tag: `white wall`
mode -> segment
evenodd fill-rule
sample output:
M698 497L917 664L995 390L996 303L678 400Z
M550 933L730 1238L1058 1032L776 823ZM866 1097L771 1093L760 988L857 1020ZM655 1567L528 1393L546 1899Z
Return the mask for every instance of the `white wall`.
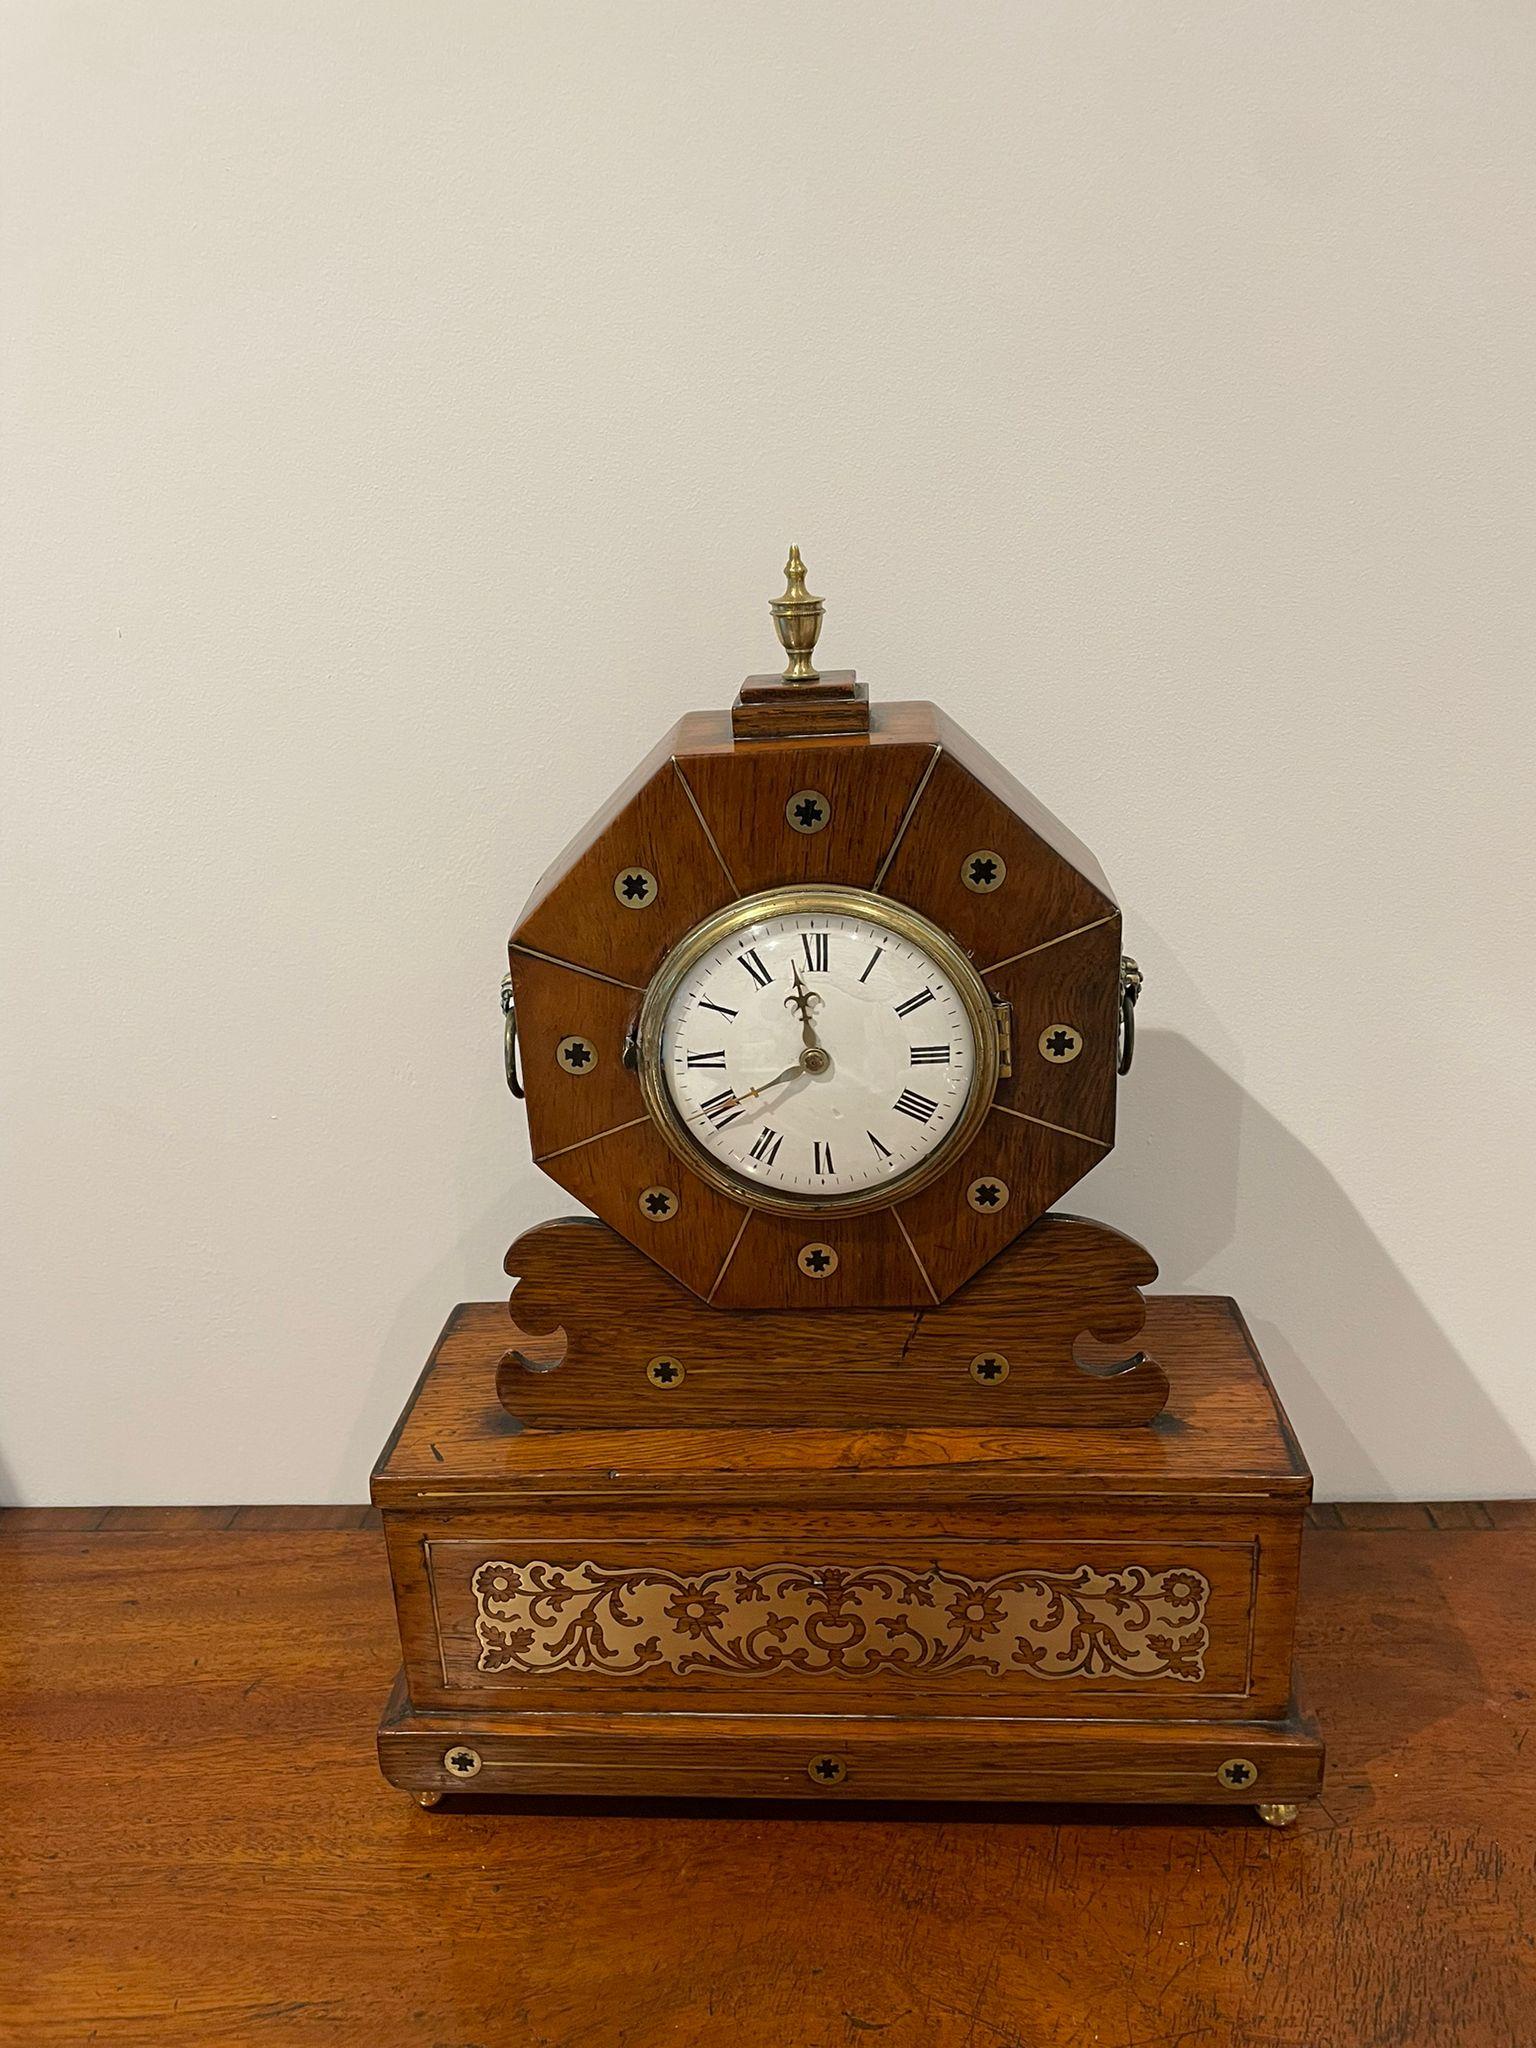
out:
M450 1305L499 1293L505 1243L567 1200L536 1174L501 1078L497 989L509 922L548 857L680 709L723 702L773 651L765 606L790 537L831 603L821 651L887 696L937 695L1096 849L1119 888L1148 985L1119 1151L1072 1199L1146 1239L1173 1287L1236 1292L1266 1348L1327 1496L1536 1492L1533 1295L1532 536L1536 10L1427 0L1161 4L504 4L14 0L3 17L7 374L4 1366L0 1497L31 1502L360 1498L370 1463Z

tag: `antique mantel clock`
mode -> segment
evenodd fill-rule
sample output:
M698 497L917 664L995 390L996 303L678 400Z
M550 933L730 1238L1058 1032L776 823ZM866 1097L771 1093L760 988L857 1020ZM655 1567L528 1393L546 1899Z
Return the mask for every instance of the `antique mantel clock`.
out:
M430 1805L448 1791L1164 1800L1246 1804L1282 1824L1320 1787L1322 1746L1292 1698L1296 1558L1310 1477L1234 1305L1211 1297L1142 1297L1155 1263L1120 1233L1051 1208L1114 1144L1117 1076L1129 1067L1140 973L1122 954L1119 910L1097 862L1035 799L931 703L872 706L853 674L813 667L823 609L793 548L772 613L788 667L746 680L731 710L685 716L546 873L516 923L504 991L507 1081L524 1100L535 1162L592 1213L532 1229L508 1253L513 1306L456 1309L378 1469L406 1665L379 1734L385 1774Z

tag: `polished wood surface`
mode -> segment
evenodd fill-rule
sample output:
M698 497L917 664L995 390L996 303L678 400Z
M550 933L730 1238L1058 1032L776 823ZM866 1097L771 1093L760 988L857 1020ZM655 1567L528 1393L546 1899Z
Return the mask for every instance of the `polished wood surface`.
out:
M868 740L720 749L708 746L675 756L675 767L693 795L741 895L789 885L837 883L870 889L934 758L938 740L935 719L888 721L883 706ZM816 833L787 830L784 808L797 791L816 790L826 799L830 822Z
M822 671L815 681L786 682L780 674L755 674L745 678L731 711L732 732L739 741L867 733L871 722L867 690L852 671Z
M1160 1366L1136 1348L1147 1314L1140 1290L1156 1278L1156 1264L1144 1249L1108 1226L1054 1213L1020 1237L944 1305L914 1312L853 1310L811 1322L791 1312L711 1310L600 1222L581 1218L537 1226L516 1241L505 1261L513 1277L511 1346L498 1371L497 1392L510 1413L535 1428L778 1426L841 1426L852 1412L863 1426L945 1424L1117 1427L1151 1420L1167 1402L1168 1381ZM1078 1339L1098 1339L1093 1369L1078 1362Z
M727 1318L714 1355L691 1328L717 1319L676 1289L672 1320L644 1294L644 1263L599 1225L532 1233L527 1261L540 1364L551 1364L555 1302L588 1295L594 1384L609 1393L558 1431L487 1419L488 1359L437 1354L377 1472L408 1686L380 1729L381 1766L404 1790L440 1792L455 1740L474 1748L489 1788L676 1794L692 1781L718 1795L809 1796L811 1752L834 1748L844 1759L839 1796L1025 1799L1294 1800L1316 1795L1323 1744L1292 1709L1296 1581L1309 1475L1233 1304L1163 1296L1156 1315L1178 1400L1158 1415L1167 1380L1147 1378L1153 1408L1117 1427L1060 1428L999 1405L956 1358L945 1369L971 1408L944 1419L945 1373L920 1397L962 1301L921 1316L859 1377L858 1333L883 1319L849 1316L843 1375L800 1373L770 1333L755 1361L745 1318ZM1085 1297L1060 1282L1074 1243L1109 1277L1098 1330L1123 1342L1150 1316L1133 1283L1154 1270L1140 1247L1096 1225L1055 1217L1016 1248L1021 1295L1055 1347L1070 1348ZM649 1385L642 1356L623 1352L626 1302L651 1343L664 1330L681 1384ZM549 1386L570 1364L529 1374L520 1363L497 1379ZM460 1430L445 1429L440 1381L467 1405ZM636 1404L670 1404L657 1427L632 1427ZM760 1426L801 1402L805 1426ZM1234 1755L1246 1761L1232 1786L1219 1768ZM414 1477L424 1436L431 1472ZM899 1407L915 1380L910 1428Z
M1322 1781L1323 1750L1314 1725L1300 1715L1264 1722L1169 1718L1150 1723L1125 1719L953 1720L885 1713L856 1721L802 1712L780 1715L636 1714L499 1712L484 1702L468 1712L412 1708L403 1681L392 1696L380 1730L381 1764L393 1784L410 1792L456 1796L464 1784L451 1767L455 1746L471 1745L479 1761L477 1791L521 1796L610 1794L618 1786L644 1799L689 1797L706 1783L713 1797L848 1803L871 1801L1085 1802L1215 1806L1248 1814L1257 1799L1285 1803L1315 1799ZM1242 1785L1222 1784L1222 1765L1242 1760ZM816 1764L827 1755L841 1768L823 1776Z
M1240 1813L1053 1808L646 1805L465 1798L429 1814L379 1780L372 1730L398 1655L383 1556L365 1509L15 1510L0 1515L0 1730L6 1867L0 1930L0 2038L21 2048L497 2048L509 2040L539 2048L855 2048L1258 2048L1518 2048L1536 2035L1536 1779L1528 1766L1536 1689L1536 1503L1314 1507L1305 1552L1300 1655L1332 1752L1324 1799L1279 1833Z
M682 719L541 878L508 943L534 1160L557 1182L695 1294L722 1309L918 1307L946 1299L1105 1157L1115 1139L1121 921L1099 864L1031 794L932 703L875 706L866 733L737 738L725 712ZM646 1112L631 1052L644 990L666 954L711 910L772 887L830 883L873 890L928 917L960 942L996 1003L1011 1005L1012 1060L981 1129L937 1180L891 1208L861 1215L770 1216L708 1186L671 1147ZM827 806L822 830L793 830L787 806L809 790ZM838 1258L828 1279L809 1278L797 1259L807 1242L829 1244ZM1000 866L999 886L979 893L964 879L973 856ZM973 1208L966 1191L981 1178L1001 1184L1006 1202ZM1049 1057L1041 1042L1060 1027L1080 1043L1070 1059ZM673 1201L660 1225L643 1202L656 1187ZM615 885L633 869L638 907L628 907ZM788 687L762 678L766 706Z
M936 1509L1026 1497L1037 1504L1099 1500L1127 1505L1161 1501L1174 1491L1189 1505L1244 1499L1305 1502L1311 1481L1234 1304L1221 1296L1149 1296L1144 1347L1165 1369L1172 1389L1166 1410L1149 1424L1086 1433L1047 1427L865 1428L855 1412L846 1427L766 1431L756 1427L544 1431L520 1428L495 1397L496 1373L511 1332L506 1303L469 1303L455 1308L432 1354L415 1397L374 1471L373 1498L386 1507L508 1497L611 1503L690 1495L712 1504L834 1506L845 1499L849 1466L857 1463L860 1497L873 1506L925 1502Z

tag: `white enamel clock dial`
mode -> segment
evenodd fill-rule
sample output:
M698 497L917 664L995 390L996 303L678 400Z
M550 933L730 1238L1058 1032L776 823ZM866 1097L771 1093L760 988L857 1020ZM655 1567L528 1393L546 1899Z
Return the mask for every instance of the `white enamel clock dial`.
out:
M969 1140L989 1105L996 1077L995 1026L990 1002L967 958L939 929L904 907L861 890L827 887L770 891L705 921L669 955L647 996L641 1027L642 1078L649 1106L673 1144L713 1184L756 1206L785 1210L883 1206L934 1177Z

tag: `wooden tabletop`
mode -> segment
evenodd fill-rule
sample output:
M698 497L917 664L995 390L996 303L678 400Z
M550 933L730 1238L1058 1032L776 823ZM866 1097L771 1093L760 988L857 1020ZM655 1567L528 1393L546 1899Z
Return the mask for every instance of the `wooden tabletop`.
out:
M1173 1389L1166 1411L1151 1423L1116 1429L1020 1428L662 1429L565 1432L523 1431L495 1397L495 1366L511 1341L507 1303L463 1303L452 1312L410 1404L373 1475L373 1498L386 1506L427 1503L479 1493L539 1497L590 1494L607 1500L658 1491L721 1498L809 1500L829 1487L844 1501L850 1468L857 1468L861 1499L976 1498L982 1485L1033 1499L1114 1495L1129 1500L1177 1489L1185 1499L1245 1494L1306 1496L1311 1479L1235 1303L1222 1296L1149 1296L1142 1345L1167 1368Z
M24 2048L260 2048L649 2048L1362 2048L1513 2048L1536 2041L1536 1777L1523 1751L1536 1713L1536 1504L1315 1510L1307 1542L1300 1662L1331 1751L1325 1802L1284 1833L1238 1815L1100 1810L649 1808L471 1801L425 1813L378 1778L372 1736L397 1653L381 1540L362 1509L16 1510L0 1516L0 1842L0 2040Z

